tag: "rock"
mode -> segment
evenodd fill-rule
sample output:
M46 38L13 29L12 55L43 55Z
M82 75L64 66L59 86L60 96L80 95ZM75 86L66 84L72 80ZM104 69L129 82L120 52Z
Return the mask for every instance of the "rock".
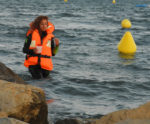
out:
M74 118L69 118L67 119L59 120L54 123L57 124L90 124L96 120L94 119L88 119Z
M122 121L118 123L115 124L150 124L150 120L124 120L126 121Z
M2 80L6 80L11 82L20 83L24 83L23 79L21 78L16 74L9 68L4 65L4 64L0 62L0 79Z
M28 124L30 123L26 123L12 118L0 118L0 124Z
M0 112L0 118L8 117L8 115L4 112Z
M82 124L82 121L78 119L73 119L69 118L71 119L58 120L58 122L57 120L55 124Z
M47 106L45 98L45 94L43 90L30 85L19 84L8 82L9 81L0 80L0 111L6 113L7 116L32 124L48 124L47 118L48 112Z
M140 107L134 109L126 110L121 110L114 112L111 113L102 117L101 119L97 120L93 123L91 124L129 124L122 121L130 120L128 119L132 120L132 122L138 119L139 120L150 120L150 102L149 102L145 104L140 106Z

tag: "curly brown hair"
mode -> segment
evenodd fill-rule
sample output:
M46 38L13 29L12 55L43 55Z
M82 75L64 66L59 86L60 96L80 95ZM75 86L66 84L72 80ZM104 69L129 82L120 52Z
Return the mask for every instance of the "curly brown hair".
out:
M38 29L40 32L40 24L43 19L48 21L48 17L46 16L37 16L39 17L35 18L36 19L32 22L31 27L32 30Z

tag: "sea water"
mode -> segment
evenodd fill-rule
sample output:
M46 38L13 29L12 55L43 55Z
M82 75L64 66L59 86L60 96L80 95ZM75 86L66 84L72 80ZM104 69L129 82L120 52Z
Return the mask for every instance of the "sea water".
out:
M26 1L18 0L0 0L0 57L0 61L10 68L25 80L29 84L42 88L46 94L46 99L53 99L54 103L48 104L48 117L54 122L59 119L75 117L89 118L94 117L99 117L105 114L122 109L128 109L133 108L145 103L150 100L150 22L150 7L136 7L136 5L143 4L150 4L148 0L121 0L116 1L116 4L112 4L112 0L68 0L68 2L64 2L64 0L24 0ZM25 39L25 35L29 27L30 22L40 15L44 15L48 16L50 21L55 25L55 36L59 38L61 43L58 54L53 59L54 69L47 79L33 80L27 69L23 65L25 56L22 52ZM130 31L134 39L137 46L137 50L135 55L129 58L120 55L117 49L117 45L126 31ZM126 18L130 20L132 24L131 29L121 29L121 21Z

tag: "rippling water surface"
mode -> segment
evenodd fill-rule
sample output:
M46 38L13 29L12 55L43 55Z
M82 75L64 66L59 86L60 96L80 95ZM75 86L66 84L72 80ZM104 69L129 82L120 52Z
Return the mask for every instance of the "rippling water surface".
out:
M49 114L49 118L53 121L60 119L71 117L98 117L100 116L116 110L125 109L136 107L150 100L150 53L150 12L150 2L147 0L124 0L116 1L115 6L111 0L69 0L66 3L62 0L28 0L24 1L18 0L0 0L0 35L0 61L4 63L15 72L30 84L43 88L46 94L46 99L54 99L54 102L48 105ZM23 65L23 63L25 56L22 52L25 36L29 23L35 19L38 15L47 15L54 24L56 29L55 32L55 36L59 38L61 42L59 53L53 58L54 68L48 79L33 80L27 70ZM121 39L126 30L121 29L120 23L125 18L130 19L132 24L132 28L127 30L132 33L137 46L137 51L134 57L126 59L126 57L119 54L117 49L117 45ZM137 4L147 4L147 7L136 7Z

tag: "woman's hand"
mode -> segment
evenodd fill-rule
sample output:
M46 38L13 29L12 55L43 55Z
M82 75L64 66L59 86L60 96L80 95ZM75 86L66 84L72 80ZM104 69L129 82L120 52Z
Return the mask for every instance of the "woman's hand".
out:
M54 40L56 46L59 46L59 40L60 39L56 38Z
M36 54L40 54L42 50L42 46L37 46L37 47L33 49L34 53Z

